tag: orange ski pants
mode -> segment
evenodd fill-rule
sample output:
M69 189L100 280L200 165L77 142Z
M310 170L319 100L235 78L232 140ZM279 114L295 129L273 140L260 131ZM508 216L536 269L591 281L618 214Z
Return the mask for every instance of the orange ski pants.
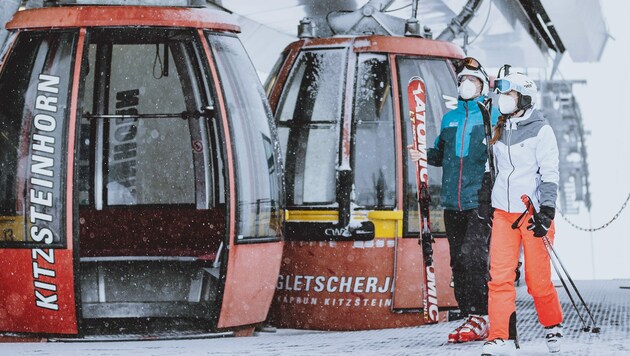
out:
M551 280L551 268L550 259L542 238L533 237L533 231L527 231L528 221L531 216L527 214L521 221L521 226L513 230L511 226L521 213L509 213L502 210L496 209L494 213L493 225L490 248L490 279L488 283L489 291L489 332L488 341L498 338L509 339L509 318L516 310L515 302L516 298L516 291L514 285L521 244L523 245L524 258L525 280L529 293L533 298L539 321L545 327L561 323L563 319L562 312L557 293ZM547 235L549 241L553 243L555 227L552 222Z

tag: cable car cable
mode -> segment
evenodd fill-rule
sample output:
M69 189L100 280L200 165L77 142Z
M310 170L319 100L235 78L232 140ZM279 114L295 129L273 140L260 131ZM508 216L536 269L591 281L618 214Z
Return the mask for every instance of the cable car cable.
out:
M383 11L383 13L388 13L398 11L404 9L413 5L413 0L410 4L394 9Z
M489 1L488 4L489 3L487 15L483 25L482 26L482 27L475 37L472 40L468 41L468 45L469 45L475 42L485 30L489 20L492 7L492 2Z

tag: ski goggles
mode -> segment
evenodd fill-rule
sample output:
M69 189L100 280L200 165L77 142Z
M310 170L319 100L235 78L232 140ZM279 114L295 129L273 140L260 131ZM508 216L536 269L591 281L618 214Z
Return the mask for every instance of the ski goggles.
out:
M495 79L494 84L495 90L499 93L504 94L510 91L514 90L518 92L524 92L524 88L520 85L508 80L504 79Z
M478 70L482 68L480 63L474 58L470 57L467 57L462 59L456 60L454 61L454 65L457 72L459 72L465 68L472 70Z
M487 74L479 62L479 61L474 58L470 57L466 57L466 58L459 60L455 60L453 63L456 73L460 73L464 68L475 71L477 70L481 72L484 76L487 80L488 79L488 75Z

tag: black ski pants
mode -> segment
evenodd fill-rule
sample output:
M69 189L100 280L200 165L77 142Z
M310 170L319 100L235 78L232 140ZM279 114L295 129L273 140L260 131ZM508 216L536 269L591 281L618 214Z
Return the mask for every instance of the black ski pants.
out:
M489 277L489 244L490 228L478 218L477 208L463 211L449 210L444 210L444 222L449 244L452 272L453 276L455 297L458 303L462 315L466 316L471 314L488 315L488 288L487 284Z

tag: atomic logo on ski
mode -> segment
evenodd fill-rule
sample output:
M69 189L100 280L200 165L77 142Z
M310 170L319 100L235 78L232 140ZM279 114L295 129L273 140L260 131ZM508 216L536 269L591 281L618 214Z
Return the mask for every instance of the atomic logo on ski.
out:
M426 94L424 81L419 77L412 77L409 82L407 90L410 122L412 135L413 148L419 151L421 157L416 163L416 181L418 189L418 196L420 219L421 238L420 241L424 270L423 297L423 311L425 323L434 323L438 322L439 313L437 301L437 293L434 268L432 256L433 252L432 247L433 238L430 231L429 208L430 199L428 187L428 171L425 116L426 110Z
M424 82L418 77L413 77L409 83L408 91L410 112L410 118L412 126L412 132L414 140L414 148L421 152L421 158L419 162L420 168L420 178L421 182L428 182L427 154L426 143L426 127L425 123L426 101L426 94L424 90ZM411 90L411 95L409 95L409 90Z

